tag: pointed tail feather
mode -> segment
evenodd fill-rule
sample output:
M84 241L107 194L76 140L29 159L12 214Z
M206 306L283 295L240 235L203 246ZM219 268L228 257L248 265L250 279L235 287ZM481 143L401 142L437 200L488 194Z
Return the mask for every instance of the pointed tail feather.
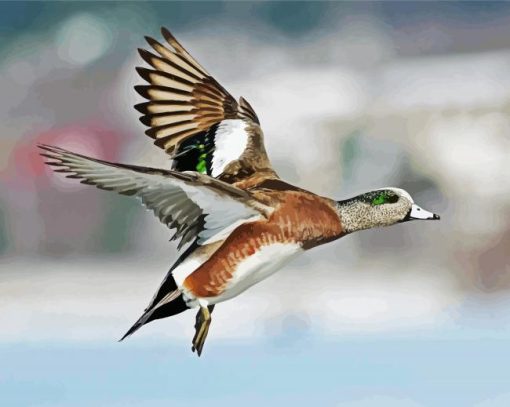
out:
M133 325L119 341L120 342L135 332L145 324L154 320L171 316L178 314L188 309L189 309L184 300L182 294L179 290L176 290L171 292L164 297L156 304L144 312L144 313Z
M148 322L148 319L152 313L152 309L151 311L145 312L133 325L123 336L118 342L122 342L126 337L130 336L140 328L146 323Z

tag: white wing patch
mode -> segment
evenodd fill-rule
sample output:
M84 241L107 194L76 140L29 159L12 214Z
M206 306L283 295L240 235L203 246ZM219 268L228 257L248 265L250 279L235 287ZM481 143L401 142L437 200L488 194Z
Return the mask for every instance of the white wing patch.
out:
M262 215L256 215L252 217L247 219L236 220L231 224L225 228L222 229L217 227L218 233L213 235L210 233L208 234L212 236L207 239L204 239L201 234L198 243L201 245L206 245L217 242L221 240L225 240L236 228L245 223L252 222L262 219ZM206 225L207 223L207 217L206 219Z
M254 216L260 217L260 212L259 212L236 200L232 199L228 199L224 196L212 193L208 190L204 190L197 188L183 182L180 187L187 195L189 199L202 209L206 215L205 220L205 228L199 234L199 244L201 244L232 224L240 220L246 221Z
M248 134L246 130L247 124L243 119L228 119L222 121L218 127L215 136L215 150L213 154L211 175L215 177L219 176L227 165L231 162L239 158L247 147L248 139Z

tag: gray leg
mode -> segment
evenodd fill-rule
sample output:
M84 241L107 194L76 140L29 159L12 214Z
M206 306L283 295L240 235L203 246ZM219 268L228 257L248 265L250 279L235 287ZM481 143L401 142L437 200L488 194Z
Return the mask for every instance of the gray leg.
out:
M214 308L214 305L211 305L207 307L200 307L200 308L196 316L195 330L195 334L192 341L192 351L195 352L196 351L198 356L200 356L202 352L203 348L208 332L211 321L211 314Z

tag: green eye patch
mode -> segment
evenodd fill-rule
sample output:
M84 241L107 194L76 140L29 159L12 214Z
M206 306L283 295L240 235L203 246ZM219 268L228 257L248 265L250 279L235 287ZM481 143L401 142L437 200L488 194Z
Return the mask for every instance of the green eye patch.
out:
M398 201L399 197L395 194L391 194L386 191L383 191L374 197L371 201L371 206L375 206L388 203L394 203Z

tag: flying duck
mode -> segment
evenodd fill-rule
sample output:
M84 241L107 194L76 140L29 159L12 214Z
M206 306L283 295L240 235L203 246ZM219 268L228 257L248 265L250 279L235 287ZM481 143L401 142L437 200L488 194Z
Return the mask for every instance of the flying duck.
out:
M149 128L146 132L157 146L165 150L172 160L172 170L113 163L71 152L55 146L39 145L47 163L71 178L102 189L136 197L169 228L176 230L172 238L179 241L180 256L170 270L142 315L120 340L126 338L148 322L175 315L192 308L198 308L192 350L201 356L211 321L211 314L216 304L231 299L275 272L291 259L307 250L361 230L415 220L440 219L437 215L420 208L405 190L389 187L367 192L352 198L339 201L318 195L282 181L272 167L265 150L262 131L256 112L244 98L234 99L186 50L167 29L162 28L165 45L150 37L145 37L152 50L139 49L139 54L150 67L137 67L138 74L148 83L134 88L148 101L134 106L142 115L139 120Z

